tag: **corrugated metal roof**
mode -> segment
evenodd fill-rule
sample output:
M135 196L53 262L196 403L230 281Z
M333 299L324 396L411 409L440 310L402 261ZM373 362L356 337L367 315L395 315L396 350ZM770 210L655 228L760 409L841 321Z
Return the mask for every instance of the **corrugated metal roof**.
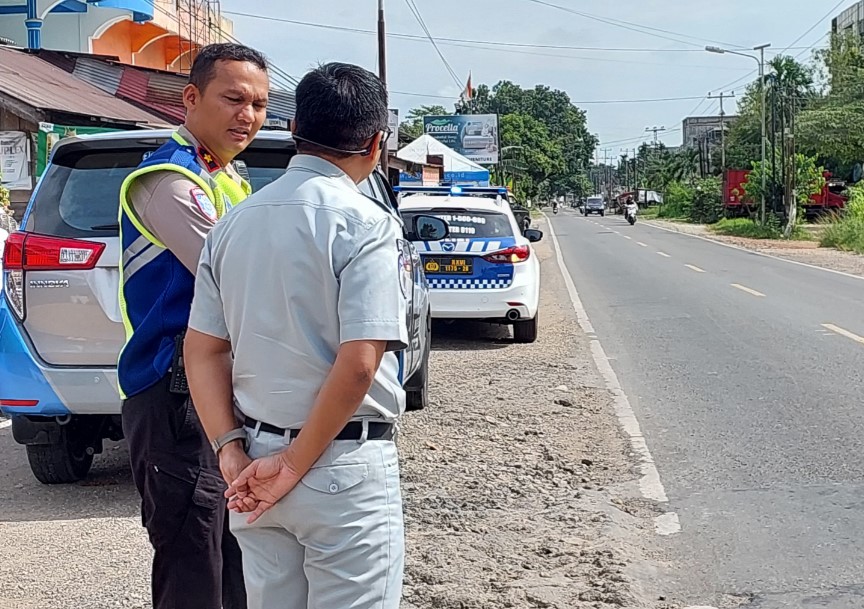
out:
M271 89L268 102L268 114L289 120L293 119L296 113L296 100L294 92L275 89Z
M123 67L118 65L95 59L83 58L79 58L76 63L72 72L74 76L99 88L113 96L117 93L123 73Z
M153 75L137 69L126 67L123 72L117 95L149 108L161 114L172 118L179 124L185 121L185 109L182 103L182 98L178 92L176 100L168 100L170 103L162 103L153 100L150 91L151 79Z
M164 120L116 98L88 83L82 81L65 71L33 55L14 49L0 47L0 92L35 108L135 123L164 124Z

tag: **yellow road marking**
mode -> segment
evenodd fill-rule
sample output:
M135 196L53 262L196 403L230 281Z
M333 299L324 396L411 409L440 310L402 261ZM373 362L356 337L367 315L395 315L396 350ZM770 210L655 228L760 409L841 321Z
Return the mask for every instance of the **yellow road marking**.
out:
M735 283L730 285L735 288L750 294L757 297L765 297L765 294L762 293L742 285Z
M837 326L833 324L822 324L823 327L827 329L840 335L855 341L861 344L864 344L864 337L855 334Z
M687 264L685 264L686 267L696 272L700 273L704 273L707 272L700 268L693 265Z
M663 252L659 251L658 250L657 254L663 257L670 258L671 258L671 256Z

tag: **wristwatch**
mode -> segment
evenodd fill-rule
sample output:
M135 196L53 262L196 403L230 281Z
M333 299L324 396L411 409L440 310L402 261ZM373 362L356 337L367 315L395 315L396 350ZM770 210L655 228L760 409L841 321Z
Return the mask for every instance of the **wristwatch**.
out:
M218 456L220 451L229 443L240 440L244 442L244 449L246 448L247 434L245 428L236 428L218 437L211 442L211 446L215 454Z

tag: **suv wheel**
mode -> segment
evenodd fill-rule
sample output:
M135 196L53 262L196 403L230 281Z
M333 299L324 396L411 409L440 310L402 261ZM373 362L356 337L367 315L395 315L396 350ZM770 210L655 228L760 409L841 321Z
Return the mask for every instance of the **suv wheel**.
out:
M84 478L90 470L93 460L92 438L87 429L76 430L69 425L57 426L61 428L55 441L49 444L33 444L25 446L32 473L42 484L64 484L76 482Z
M532 343L536 341L538 335L539 315L539 311L532 320L518 321L513 324L514 341L517 343Z

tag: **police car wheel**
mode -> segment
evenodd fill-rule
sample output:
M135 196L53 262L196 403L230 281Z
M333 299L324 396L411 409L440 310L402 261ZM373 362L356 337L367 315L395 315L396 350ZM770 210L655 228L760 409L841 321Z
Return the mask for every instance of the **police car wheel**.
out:
M413 411L421 410L428 406L428 354L422 363L420 368L415 374L410 381L411 385L406 388L406 411Z
M27 445L26 450L32 473L42 484L65 484L72 483L82 480L90 470L93 460L92 449L88 450L87 442L67 428L62 427L56 442L49 444Z
M538 335L539 313L533 319L524 321L518 321L513 324L514 341L517 343L532 343L536 341Z

